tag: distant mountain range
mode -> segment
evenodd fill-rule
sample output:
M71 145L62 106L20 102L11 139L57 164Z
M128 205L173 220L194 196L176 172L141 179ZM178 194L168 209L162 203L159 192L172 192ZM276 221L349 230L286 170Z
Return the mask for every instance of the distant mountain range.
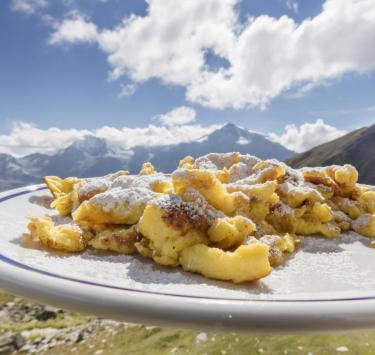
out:
M252 154L264 159L275 158L282 161L293 156L294 152L275 142L265 135L248 130L229 123L219 129L195 141L173 145L147 147L141 146L134 147L126 151L118 152L110 148L106 141L92 136L88 136L53 155L33 154L18 159L6 154L0 154L0 190L4 190L33 183L39 182L44 175L57 175L62 177L73 176L84 177L99 176L122 169L127 170L131 173L138 173L143 163L147 161L152 162L157 169L164 172L170 172L174 170L181 159L188 155L196 157L213 152L219 153L237 151L243 154Z
M367 184L375 185L375 125L368 128L362 128L354 131L340 138L325 144L321 145L287 160L286 162L293 167L297 168L307 166L323 166L335 164L341 165L346 163L354 165L358 170L360 174L360 182Z

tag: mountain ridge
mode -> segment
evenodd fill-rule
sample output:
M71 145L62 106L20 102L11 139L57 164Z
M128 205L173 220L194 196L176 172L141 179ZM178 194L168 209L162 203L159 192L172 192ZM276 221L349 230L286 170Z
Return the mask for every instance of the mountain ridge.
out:
M323 144L286 160L286 163L295 168L299 168L307 166L319 166L351 164L356 167L359 172L361 184L362 183L375 185L375 153L375 125L368 127L364 127L351 132L346 135L327 143Z
M232 123L228 123L216 130L193 141L176 144L150 147L138 146L119 152L113 150L108 142L103 139L92 136L87 136L82 140L77 141L52 155L36 153L17 159L9 155L0 160L0 190L38 182L42 176L48 175L88 177L104 175L117 170L127 170L133 174L138 172L144 162L149 161L160 171L171 172L176 168L180 160L189 154L195 157L214 152L221 153L235 151L245 154L252 154L264 159L274 158L280 160L284 160L296 154L279 144L273 141L265 135L239 127ZM15 172L16 176L5 172L9 170L9 164Z

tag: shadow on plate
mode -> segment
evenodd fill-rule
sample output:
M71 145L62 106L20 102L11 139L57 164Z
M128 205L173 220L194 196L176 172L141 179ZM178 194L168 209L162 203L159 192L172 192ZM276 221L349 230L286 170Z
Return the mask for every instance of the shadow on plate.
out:
M54 200L52 196L48 195L45 195L41 196L32 196L29 198L29 202L32 204L34 204L48 209L52 209L51 208L50 206L53 201Z
M304 237L300 249L307 253L317 254L326 253L340 253L346 250L342 247L343 245L352 244L359 242L364 246L368 248L372 248L370 239L362 236L354 232L347 232L336 238L331 238L331 239L318 236Z
M78 256L81 259L93 262L93 269L101 269L101 263L107 263L114 264L113 268L126 268L126 278L135 282L138 284L145 285L145 290L151 288L155 289L155 285L160 285L160 291L164 290L164 286L173 285L207 285L230 291L238 291L250 297L256 295L266 295L275 294L274 290L269 287L262 281L240 284L211 280L199 275L186 272L179 268L170 268L158 265L151 260L138 255L123 255L110 252L88 249L82 253L76 253L72 254L54 251L46 249L39 243L32 240L28 234L24 234L18 239L12 239L12 243L19 245L23 248L38 250L47 253L49 258L66 259L69 263L69 258ZM340 238L330 239L318 237L305 237L296 253L286 257L284 263L275 270L281 270L288 267L292 263L294 258L301 250L306 253L316 254L329 253L338 253L345 252L344 245L356 243L360 243L367 247L371 247L369 239L362 237L355 233L345 233ZM110 280L102 279L103 284L112 285ZM215 298L215 294L211 294L206 296ZM76 275L78 281L81 275Z
M48 249L39 243L32 240L29 234L24 233L19 239L12 239L12 243L19 245L23 248L47 252L49 258L64 259L68 260L73 257L77 257L77 254L81 259L94 262L99 269L101 262L117 264L113 268L122 267L127 267L127 277L135 282L145 285L202 285L214 286L223 289L234 291L240 291L248 294L250 298L253 294L272 294L273 290L269 288L261 281L252 282L240 284L235 284L228 282L212 280L199 275L186 272L179 267L170 268L156 264L151 260L139 255L123 255L105 251L100 251L92 249L88 249L81 253L66 253ZM215 295L206 295L209 297L215 298ZM103 282L103 284L110 284L110 282ZM79 280L80 276L75 276Z

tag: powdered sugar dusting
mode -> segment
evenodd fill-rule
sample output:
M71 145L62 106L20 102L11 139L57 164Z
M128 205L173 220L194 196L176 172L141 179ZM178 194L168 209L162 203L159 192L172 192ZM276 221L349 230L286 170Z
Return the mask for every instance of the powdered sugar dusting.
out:
M205 219L205 214L203 209L199 206L193 202L186 202L182 200L179 196L170 194L172 195L164 195L157 199L151 202L157 205L164 210L166 214L172 215L176 213L183 214L193 223L199 223Z
M111 185L111 181L107 179L103 178L96 178L94 179L90 179L90 180L79 184L78 187L78 193L79 197L84 197L89 196L93 193L96 192L100 193L106 191Z
M191 174L191 170L180 168L179 168L172 173L172 177L174 177L174 178L186 181L189 177Z
M333 210L334 219L340 221L344 221L350 223L352 222L352 219L344 213L345 212L335 210L334 212Z
M152 204L153 203L159 206L167 212L165 213L174 213L175 211L179 211L184 214L193 222L200 223L203 221L209 226L213 224L216 219L225 217L225 214L217 210L209 204L199 192L194 189L189 189L180 197L176 195L164 195L157 199L153 200Z
M253 166L251 165L246 164L242 162L233 165L230 169L230 182L234 183L249 176L249 175L253 174Z
M245 154L240 156L240 162L245 164L251 167L254 167L257 163L261 161L258 157L249 154Z
M271 160L273 161L266 161L267 165L263 167L252 172L252 174L237 181L238 184L247 184L252 185L257 184L262 182L264 181L261 181L263 176L264 176L268 173L274 171L275 165L280 167L281 163L276 160Z
M121 176L115 179L111 187L114 188L134 188L132 187L144 188L153 190L156 184L166 183L166 184L171 182L171 178L161 173L150 174L152 175L138 176L133 175L131 176Z
M296 194L308 196L315 196L316 199L320 201L324 201L324 198L322 194L317 190L307 186L306 184L299 184L295 183L295 184L289 182L285 182L283 183L278 185L278 190L281 195L286 196L290 194Z
M138 188L130 188L126 189L118 188L113 188L103 193L96 195L90 200L93 204L101 207L105 212L109 212L114 209L119 207L126 206L130 208L137 206L144 205L149 201L157 196L157 194L149 189L137 187Z
M360 230L364 228L368 228L373 222L375 225L375 216L369 214L365 214L361 216L354 221L352 223L352 228L355 230Z
M276 216L280 217L289 216L294 216L295 214L295 210L283 202L281 201L273 208L272 213Z
M50 213L48 216L52 219L54 226L67 227L78 232L82 232L82 231L81 227L75 224L71 217L65 217L60 215L56 213Z
M325 171L326 167L302 167L304 168L300 168L299 171L304 172L312 172L321 173Z
M216 209L208 203L206 199L196 190L191 188L187 190L186 190L182 196L182 200L189 202L193 202L193 200L196 206L202 213L204 217L207 221L209 225L212 225L216 219L225 217L224 213Z
M195 168L199 169L210 170L222 170L225 168L229 169L236 161L239 154L237 153L211 153L204 156L197 158L195 162Z
M97 177L82 179L80 181L77 185L78 196L84 199L92 197L94 194L106 191L108 189L111 187L113 181L120 176L128 175L128 172L124 171L118 171L118 172L111 174L106 175L102 177Z
M127 175L122 175L112 174L104 177L98 178L92 178L84 180L78 184L78 195L80 199L88 199L92 197L97 194L102 193L108 190L116 188L128 189L129 188L143 188L153 190L157 184L167 184L171 182L171 178L161 173L158 173L145 176Z

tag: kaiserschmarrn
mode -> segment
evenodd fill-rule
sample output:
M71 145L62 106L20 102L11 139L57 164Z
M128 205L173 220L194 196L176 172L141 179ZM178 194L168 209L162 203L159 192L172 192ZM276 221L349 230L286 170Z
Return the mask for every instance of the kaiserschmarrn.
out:
M315 235L328 238L339 237L343 232L351 230L366 237L375 238L375 191L358 183L358 171L352 165L294 169L276 160L263 161L253 156L236 153L217 154L213 153L196 159L190 156L183 159L172 174L164 174L156 171L152 163L145 163L137 176L124 171L97 178L61 178L47 175L44 180L55 199L51 205L61 216L60 220L54 216L30 217L28 227L32 238L49 248L65 252L81 252L88 248L124 254L138 253L160 265L177 267L215 279L230 281L237 283L258 280L270 274L273 268L282 264L286 254L294 253L304 235Z

